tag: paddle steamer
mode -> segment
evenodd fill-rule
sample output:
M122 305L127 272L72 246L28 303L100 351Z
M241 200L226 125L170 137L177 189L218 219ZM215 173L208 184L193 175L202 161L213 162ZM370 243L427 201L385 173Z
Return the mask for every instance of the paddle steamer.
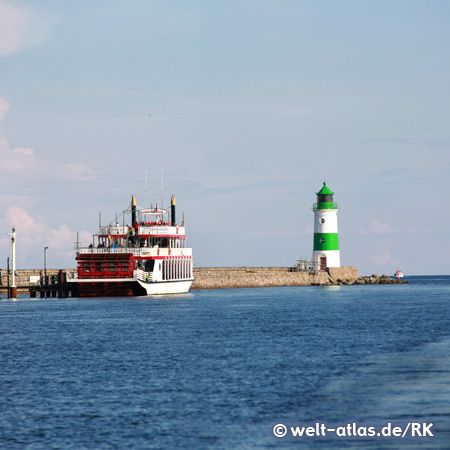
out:
M186 246L186 235L184 221L178 225L176 221L176 205L175 196L171 196L170 218L167 210L162 208L140 208L136 206L136 200L133 195L131 206L121 214L123 223L119 225L118 219L105 226L100 225L98 233L93 235L92 243L85 248L77 241L75 248L77 267L76 273L68 274L67 283L74 283L72 291L80 297L132 296L187 293L193 281L193 266L192 249Z

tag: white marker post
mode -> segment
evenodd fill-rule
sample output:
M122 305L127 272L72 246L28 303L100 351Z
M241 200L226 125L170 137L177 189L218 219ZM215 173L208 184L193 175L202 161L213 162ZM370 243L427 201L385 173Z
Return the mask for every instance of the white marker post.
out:
M12 228L12 233L10 233L10 251L12 263L12 284L10 288L10 294L11 298L17 298L17 289L15 281L15 231L15 227Z

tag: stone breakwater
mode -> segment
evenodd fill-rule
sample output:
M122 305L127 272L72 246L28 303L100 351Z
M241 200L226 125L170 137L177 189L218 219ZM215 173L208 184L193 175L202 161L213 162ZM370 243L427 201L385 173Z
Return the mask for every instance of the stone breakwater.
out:
M194 274L195 280L191 286L191 290L200 289L254 288L259 287L305 286L320 285L324 286L343 285L382 284L404 283L403 281L394 279L386 275L379 276L374 274L370 277L360 276L357 267L353 266L345 266L347 267L331 268L313 273L304 271L295 271L289 267L226 267L194 268Z
M293 272L289 267L210 267L206 268L194 268L194 281L190 289L216 289L239 288L271 287L290 286L307 286L314 283L321 284L328 282L328 275L324 272L320 272L316 275L312 276L306 272Z

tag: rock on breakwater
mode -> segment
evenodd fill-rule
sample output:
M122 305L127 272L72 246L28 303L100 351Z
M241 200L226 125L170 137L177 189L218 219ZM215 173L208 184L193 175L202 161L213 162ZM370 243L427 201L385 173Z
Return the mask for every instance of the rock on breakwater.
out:
M360 277L351 283L347 283L341 280L339 284L353 284L357 285L368 284L401 284L408 283L408 281L401 280L392 278L384 274L380 276L379 275L365 276Z

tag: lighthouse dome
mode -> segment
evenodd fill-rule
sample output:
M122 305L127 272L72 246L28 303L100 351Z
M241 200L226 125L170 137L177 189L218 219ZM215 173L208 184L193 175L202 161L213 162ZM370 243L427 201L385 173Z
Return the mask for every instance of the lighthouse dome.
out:
M324 181L322 189L318 192L316 193L318 202L333 202L333 198L334 192L331 191L327 186L325 181Z
M327 186L325 181L324 181L322 189L318 192L316 192L317 198L317 203L313 205L313 209L338 209L338 205L333 202L333 198L334 192L331 191Z

